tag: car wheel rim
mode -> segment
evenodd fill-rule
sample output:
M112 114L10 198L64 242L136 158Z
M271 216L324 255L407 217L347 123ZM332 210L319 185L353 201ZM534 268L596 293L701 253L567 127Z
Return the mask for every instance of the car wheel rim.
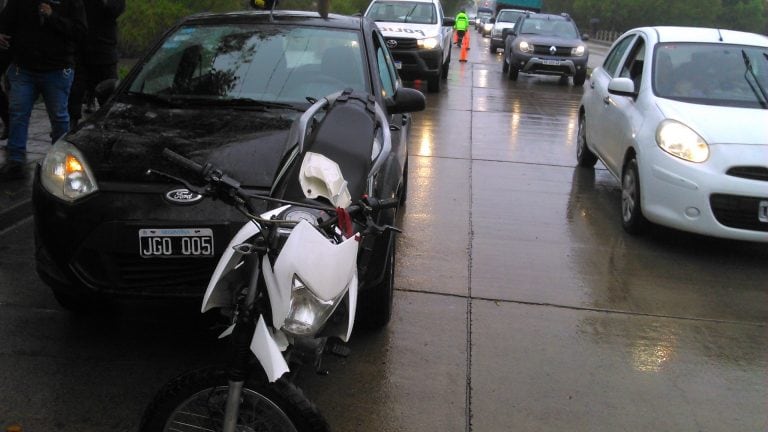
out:
M636 184L635 179L630 170L624 176L624 180L622 190L622 213L624 221L626 222L630 221L635 210L636 196Z

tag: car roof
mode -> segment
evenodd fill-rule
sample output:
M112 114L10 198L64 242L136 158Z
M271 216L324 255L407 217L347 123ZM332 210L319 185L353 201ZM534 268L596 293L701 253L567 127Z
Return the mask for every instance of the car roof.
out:
M561 15L557 14L546 14L527 11L523 11L527 13L524 18L530 18L542 20L548 20L569 21L573 20L568 16Z
M731 30L710 28L690 27L656 26L658 27L648 27L637 29L649 32L655 32L659 43L670 42L710 42L714 43L719 42L730 44L758 46L768 47L768 37L758 34Z
M180 24L210 24L233 23L263 23L294 24L356 30L360 29L364 18L357 16L349 16L333 14L329 14L327 19L322 18L317 12L298 11L286 10L275 10L271 15L269 11L241 11L225 13L205 13L192 15L184 19Z
M498 13L506 11L516 12L520 12L523 13L527 12L526 10L514 9L502 9L498 11L500 12Z

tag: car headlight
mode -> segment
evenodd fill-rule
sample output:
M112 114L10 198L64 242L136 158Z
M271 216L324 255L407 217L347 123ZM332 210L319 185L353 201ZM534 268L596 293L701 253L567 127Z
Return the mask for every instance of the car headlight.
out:
M435 48L438 44L438 42L437 38L432 37L430 38L418 39L417 42L417 46L420 48L427 49L431 49Z
M571 52L571 56L578 57L582 56L585 54L586 50L585 46L581 45L576 47L572 48Z
M533 45L530 44L526 41L521 41L518 45L519 50L522 52L526 53L530 53L534 51Z
M347 291L343 291L336 299L324 300L320 298L295 274L292 283L291 296L288 316L285 319L282 329L287 333L297 336L308 336L316 334L324 324L333 312L343 296Z
M697 133L687 126L679 122L671 120L663 120L657 129L656 134L656 139L657 143L661 149L676 157L692 162L700 163L706 161L709 155L709 151L708 144Z
M494 26L491 30L491 34L494 36L499 36L501 33L501 29L498 28Z
M48 152L43 161L40 177L42 186L50 193L60 199L71 202L98 191L95 179L82 154L75 146L63 140L59 140Z
M493 24L489 23L487 23L483 25L484 31L488 32L492 30L493 26Z

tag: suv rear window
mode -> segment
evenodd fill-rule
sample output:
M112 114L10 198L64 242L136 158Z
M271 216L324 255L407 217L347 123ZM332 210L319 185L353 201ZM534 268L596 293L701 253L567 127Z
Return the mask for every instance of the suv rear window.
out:
M518 18L522 15L523 15L523 12L509 11L501 11L498 16L497 18L497 22L508 22L512 23L516 22Z
M425 24L437 24L437 16L434 4L423 2L406 2L398 1L396 2L378 1L374 2L367 14L367 16L375 21L380 22L414 23Z

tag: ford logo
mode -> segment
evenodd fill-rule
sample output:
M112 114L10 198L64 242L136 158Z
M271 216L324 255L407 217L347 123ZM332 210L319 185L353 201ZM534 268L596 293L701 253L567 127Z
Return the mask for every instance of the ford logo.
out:
M393 48L397 47L398 43L396 40L393 40L391 39L386 41L386 44L388 48Z
M551 55L555 55L557 50L555 46L550 46L549 51Z
M169 191L165 195L165 199L170 202L174 204L187 205L195 203L201 200L203 197L202 195L184 188Z

